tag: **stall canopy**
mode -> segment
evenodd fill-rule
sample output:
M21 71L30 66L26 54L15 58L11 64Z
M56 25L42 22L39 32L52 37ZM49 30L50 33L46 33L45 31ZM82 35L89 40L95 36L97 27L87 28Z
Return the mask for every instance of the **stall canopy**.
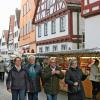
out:
M91 49L83 49L71 50L59 52L54 52L42 53L38 53L35 55L40 56L63 56L76 57L100 57L100 48L93 48Z

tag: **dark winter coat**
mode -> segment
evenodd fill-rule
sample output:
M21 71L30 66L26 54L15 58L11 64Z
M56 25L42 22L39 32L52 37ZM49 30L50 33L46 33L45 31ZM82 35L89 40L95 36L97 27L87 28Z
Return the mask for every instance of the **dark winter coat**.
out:
M34 67L36 74L36 76L34 77L30 77L29 74L29 70L31 66L32 68L31 64L30 65L29 63L25 69L28 75L28 84L29 82L28 87L28 91L33 93L36 92L40 92L41 90L40 79L41 81L41 75L42 69L40 65L36 65L36 63Z
M52 72L52 70L49 66L45 68L42 74L44 81L44 89L46 94L50 94L53 95L58 93L59 91L59 79L63 79L64 77L64 75L59 67L55 67L57 68L54 70L59 70L60 72L60 74L58 75L52 75L51 70Z
M65 83L68 84L68 100L85 100L85 96L83 87L82 82L82 81L86 79L87 76L82 73L82 72L78 67L75 69L71 67L70 67L68 71L66 72L65 79ZM77 89L77 92L76 90L76 86L74 89L74 82L78 82L80 87Z
M9 71L8 76L6 81L7 89L27 89L28 76L27 75L26 71L23 69L22 69L19 71L17 71L16 67L14 67Z

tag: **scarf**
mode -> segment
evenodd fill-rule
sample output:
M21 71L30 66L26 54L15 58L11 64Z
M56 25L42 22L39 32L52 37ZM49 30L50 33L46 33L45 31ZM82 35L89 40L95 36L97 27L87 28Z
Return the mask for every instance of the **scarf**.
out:
M32 78L36 77L36 72L34 66L35 68L35 64L31 64L29 70L28 74L30 78Z

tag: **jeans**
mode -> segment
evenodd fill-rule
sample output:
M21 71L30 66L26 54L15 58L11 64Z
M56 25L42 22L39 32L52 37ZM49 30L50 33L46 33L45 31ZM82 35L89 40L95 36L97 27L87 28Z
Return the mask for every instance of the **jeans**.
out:
M96 82L92 81L92 88L93 86L92 92L93 98L92 96L93 100L96 100L96 96L97 94L100 90L99 88L100 88L99 84L100 84L99 82Z
M12 100L21 100L25 100L25 90L21 90L19 89L17 90L12 90ZM18 98L19 96L19 99Z
M28 96L28 100L38 100L38 92L34 93L30 93L29 91Z
M47 100L57 100L57 95L54 95L46 94L47 96Z

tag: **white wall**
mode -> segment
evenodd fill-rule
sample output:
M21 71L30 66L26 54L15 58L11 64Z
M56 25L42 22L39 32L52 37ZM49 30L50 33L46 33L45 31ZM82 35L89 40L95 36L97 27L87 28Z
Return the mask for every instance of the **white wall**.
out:
M3 45L2 47L2 43L5 42L6 43L5 36L3 39L4 32L2 33L1 42L1 52L7 52L8 51L7 44Z
M38 37L38 26L36 26L36 41L46 40L49 39L63 36L68 35L68 16L67 14L65 19L66 21L65 27L66 27L64 32L60 32L60 18L57 18L56 21L56 33L54 34L51 33L51 21L48 22L48 35L46 36L44 36L44 24L41 24L42 26L41 30L42 28L42 36L40 37Z
M92 48L99 47L100 49L100 15L96 15L98 16L94 16L86 19L85 22L85 47L88 48Z
M45 52L45 47L48 46L49 46L50 50L49 52L53 52L53 46L56 45L57 45L58 49L58 51L63 51L61 49L61 45L66 45L67 47L65 51L69 50L69 48L72 50L77 49L77 44L75 43L68 42L64 42L62 43L58 43L54 44L44 45L37 46L37 53L39 53L39 48L42 47L43 48L43 52Z
M16 23L16 27L14 24L14 34L15 36L15 32L19 31L18 32L18 36L16 37L14 36L14 44L17 43L18 43L19 33L20 31L17 24ZM16 16L15 14L15 20L13 21L17 21ZM15 45L14 48L14 50L18 50L18 48L15 48Z
M73 20L72 18L73 24L73 34L76 35L77 35L78 30L77 29L78 25L77 27L77 12L73 12ZM81 36L82 32L86 32L85 31L84 18L81 17L81 13L79 13L79 33Z

